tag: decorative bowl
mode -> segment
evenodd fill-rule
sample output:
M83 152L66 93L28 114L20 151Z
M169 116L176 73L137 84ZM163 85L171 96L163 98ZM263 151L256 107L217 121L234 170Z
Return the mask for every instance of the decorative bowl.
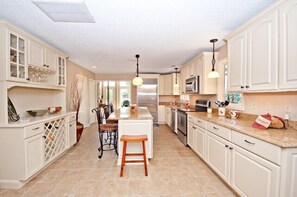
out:
M34 117L37 116L43 116L46 112L47 114L47 110L42 110L44 109L40 110L30 110L26 111L28 114Z
M51 114L60 112L62 109L62 107L48 107L48 112Z

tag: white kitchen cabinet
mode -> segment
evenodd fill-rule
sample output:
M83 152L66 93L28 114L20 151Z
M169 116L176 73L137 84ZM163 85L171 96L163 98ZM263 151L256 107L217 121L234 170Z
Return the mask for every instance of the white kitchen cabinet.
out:
M47 68L53 71L56 71L57 59L58 58L56 52L48 48L45 48L45 64Z
M168 75L164 75L164 94L167 95L172 95L173 93L173 87L172 78L172 74L166 74Z
M58 85L60 86L64 86L65 88L66 84L66 58L62 57L63 56L58 56L58 64L57 62L58 68Z
M297 33L297 0L289 0L283 2L279 9L280 20L279 37L279 64L280 62L279 69L279 88L284 90L289 89L297 89L297 65L296 67L297 58L296 51L297 41L296 37Z
M30 177L43 168L44 164L44 134L42 133L35 136L25 139L25 156L26 160L25 162L26 168L25 166L26 172L26 176L24 180L28 179Z
M197 147L196 136L196 130L195 132L196 128L195 125L193 123L189 122L188 125L187 142L189 147L190 146L193 151L196 152Z
M9 80L22 81L26 81L28 77L28 70L26 61L27 53L27 46L25 37L15 32L9 30L9 50L8 48L9 54L8 53L9 57L8 56L9 61L8 70L7 69L8 73L7 75Z
M77 136L76 121L76 115L72 115L67 118L69 118L68 121L68 148L72 147L75 143L76 145L77 140Z
M182 67L180 70L180 81L179 86L180 84L180 89L179 91L181 95L186 94L185 85L186 80L185 75L185 67Z
M172 120L171 119L171 108L169 107L165 107L165 121L168 126L171 127Z
M165 119L166 121L165 116L165 106L163 105L159 105L158 108L158 124L164 124L166 123Z
M227 73L228 81L227 79L228 85L228 91L240 91L244 89L245 87L246 77L247 55L247 31L245 30L243 31L238 33L228 40L228 75Z
M229 184L230 182L230 152L229 148L231 147L231 143L224 139L216 135L215 135L210 132L208 132L207 137L207 159L206 161L211 168L216 172L217 172L219 176L223 179Z
M280 167L258 156L235 145L233 145L232 155L231 182L231 186L240 196L244 196L263 197L263 196L272 197L279 196L280 168Z
M248 44L247 77L245 85L245 89L252 91L263 90L272 90L277 89L277 82L278 52L277 48L278 42L278 36L277 38L278 30L278 13L279 12L275 11L255 21L248 29L248 39L247 37Z
M40 68L44 68L44 59L45 53L44 49L45 49L43 45L39 43L32 40L29 40L28 43L29 52L28 55L28 65L42 67Z
M164 85L165 87L164 81L165 83L165 75L159 75L159 81L158 79L159 85L158 83L159 87L158 85L159 95L165 95L164 91L165 89Z

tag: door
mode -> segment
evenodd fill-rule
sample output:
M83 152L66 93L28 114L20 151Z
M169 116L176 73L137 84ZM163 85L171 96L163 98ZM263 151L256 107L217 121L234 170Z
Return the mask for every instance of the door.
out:
M37 172L43 167L44 161L44 141L43 134L40 134L33 137L29 138L25 140L25 155L26 175L26 179L30 177Z
M278 40L278 12L274 11L273 13L258 20L248 29L248 58L247 75L246 90L272 90L277 89L277 78L278 56L277 44Z
M90 126L89 125L90 120L89 119L89 112L88 108L89 104L88 105L89 100L88 95L89 97L88 85L88 81L86 77L77 74L76 76L78 80L77 85L79 91L81 91L81 102L79 110L78 119L78 121L82 123L86 127Z
M244 32L241 32L235 36L228 40L228 91L240 91L244 89L246 85L246 68L247 50L246 52L247 44L247 31L242 31Z
M234 190L238 192L240 196L266 197L271 197L278 196L280 177L280 167L262 158L235 145L233 145L232 156L231 184Z
M56 63L57 57L56 53L52 50L48 48L45 48L45 62L46 68L47 68L53 71L56 71Z
M96 123L96 114L91 112L91 110L97 107L96 98L96 84L94 80L90 79L89 80L89 108L90 120L90 124L94 123L95 121Z
M189 146L190 146L192 150L196 152L196 128L193 124L189 122L188 129L187 141Z
M280 56L279 85L279 89L297 89L297 65L296 67L297 58L296 51L297 41L296 37L297 33L297 27L296 23L297 19L297 2L293 0L284 1L283 5L281 5L280 10L280 39L280 50L279 52Z
M230 143L222 138L215 135L210 132L208 132L207 139L207 162L211 167L214 171L215 171L228 183L230 183L230 153L229 146L230 148Z
M164 88L165 84L164 86L165 75L159 75L158 84L159 82L158 92L159 90L159 95L164 95L164 91L165 87Z
M69 139L68 137L69 142L68 147L70 147L74 145L77 141L76 126L76 122L74 121L72 122L70 122L68 126L69 130L68 129L69 135Z
M29 40L29 51L28 64L34 66L44 67L44 47L37 43L31 40Z

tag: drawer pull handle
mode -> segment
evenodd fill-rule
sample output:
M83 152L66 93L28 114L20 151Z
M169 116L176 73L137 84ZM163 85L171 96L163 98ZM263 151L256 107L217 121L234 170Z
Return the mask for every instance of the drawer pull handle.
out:
M216 127L212 127L214 128L213 129L218 130L220 129Z
M247 140L243 140L247 143L250 144L254 145L256 144Z
M37 130L41 127L35 127L37 128L33 128L32 130Z

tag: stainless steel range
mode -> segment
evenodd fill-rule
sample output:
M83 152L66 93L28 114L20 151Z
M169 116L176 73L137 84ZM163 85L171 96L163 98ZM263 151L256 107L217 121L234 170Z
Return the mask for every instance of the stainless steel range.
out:
M183 144L187 146L187 113L190 112L196 112L194 111L201 112L206 112L208 107L210 107L210 101L202 100L196 100L196 103L195 108L185 109L178 109L177 112L177 131L178 137L181 141Z

